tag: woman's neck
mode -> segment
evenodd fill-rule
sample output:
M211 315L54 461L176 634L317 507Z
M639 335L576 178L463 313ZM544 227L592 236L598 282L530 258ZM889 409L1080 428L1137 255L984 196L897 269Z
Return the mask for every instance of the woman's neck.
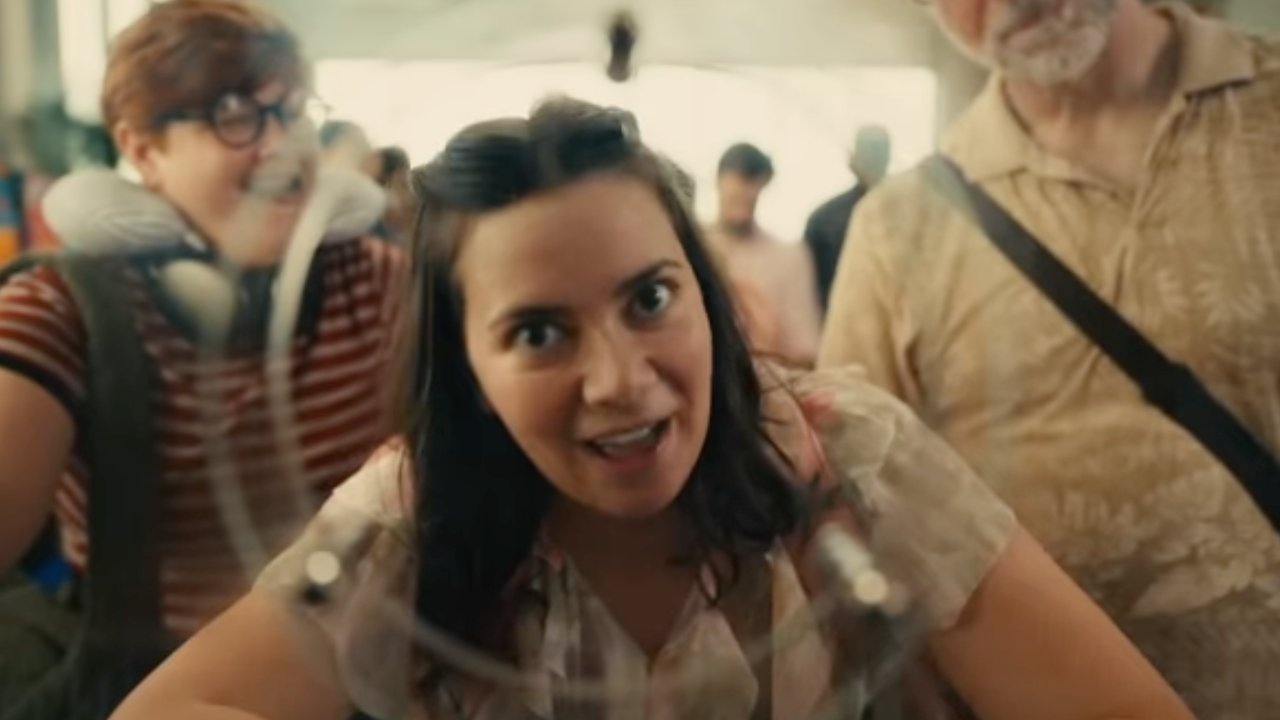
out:
M561 499L553 505L547 520L546 529L549 539L577 563L591 565L597 560L628 563L668 562L680 552L682 533L681 524L673 507L653 517L632 519L606 515L568 500Z
M698 567L673 561L680 551L683 526L676 511L670 508L654 517L632 520L606 516L561 499L552 509L546 528L550 540L571 559L574 567L617 624L651 660L657 657L675 627L697 579Z

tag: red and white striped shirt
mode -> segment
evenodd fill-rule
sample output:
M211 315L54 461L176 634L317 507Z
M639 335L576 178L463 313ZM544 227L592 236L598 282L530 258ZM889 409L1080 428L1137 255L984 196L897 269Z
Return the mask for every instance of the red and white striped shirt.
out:
M218 500L238 493L252 521L253 533L269 558L285 546L308 518L300 514L297 501L299 485L312 507L355 471L387 435L384 403L398 308L403 297L402 257L395 249L370 239L321 247L315 260L323 282L323 299L316 329L295 341L292 357L292 401L301 454L301 478L290 478L273 431L267 397L268 386L262 352L215 358L206 356L161 313L140 274L126 272L137 327L147 355L160 375L158 391L152 402L157 456L162 478L159 503L162 605L168 627L181 636L188 636L245 592L256 570L236 551L227 516ZM43 386L81 422L85 392L85 330L66 286L54 271L44 266L14 277L0 289L0 367L20 374ZM79 441L56 495L55 513L60 525L64 553L77 570L84 571L89 550L86 517L89 474ZM212 397L222 400L214 416L201 403ZM230 461L215 466L218 456Z

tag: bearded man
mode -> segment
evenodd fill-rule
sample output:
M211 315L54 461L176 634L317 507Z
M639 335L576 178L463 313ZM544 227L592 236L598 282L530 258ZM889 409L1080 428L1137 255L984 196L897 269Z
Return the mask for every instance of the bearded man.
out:
M859 206L834 285L820 365L861 363L872 378L908 401L997 490L1078 582L1094 595L1188 701L1199 717L1214 720L1280 717L1280 540L1237 481L1194 437L1144 400L1138 386L1016 269L922 169L885 181ZM1188 366L1208 390L1273 454L1280 440L1280 46L1195 14L1184 5L1150 6L1136 0L933 0L932 12L958 46L994 72L987 87L948 132L942 150L960 170L1164 354Z

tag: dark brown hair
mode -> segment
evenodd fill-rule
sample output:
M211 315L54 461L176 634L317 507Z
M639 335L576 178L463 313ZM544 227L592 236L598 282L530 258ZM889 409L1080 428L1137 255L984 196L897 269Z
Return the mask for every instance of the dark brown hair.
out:
M725 285L714 268L689 205L688 188L672 165L644 146L629 114L562 98L542 105L530 116L475 124L455 136L435 160L413 172L412 184L420 204L414 250L414 304L405 334L414 346L408 363L401 428L416 479L418 543L417 614L425 622L468 642L503 653L510 652L508 616L514 574L529 555L555 490L520 450L498 417L484 409L465 349L461 320L465 299L453 276L453 263L473 217L605 172L636 179L651 188L666 210L699 285L711 334L712 356L711 411L707 438L689 479L675 502L691 533L684 561L695 563L725 557L728 565L712 564L718 581L709 591L713 600L736 582L739 557L762 553L801 524L805 509L778 451L766 435L757 373Z

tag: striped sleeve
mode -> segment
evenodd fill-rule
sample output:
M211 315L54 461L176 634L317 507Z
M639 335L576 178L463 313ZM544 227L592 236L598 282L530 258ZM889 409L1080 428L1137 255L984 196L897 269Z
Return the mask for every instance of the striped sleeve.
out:
M85 331L78 311L66 286L54 270L42 266L16 276L0 287L0 367L29 379L42 387L67 408L73 417L78 417L84 399L85 353Z
M362 251L370 261L377 288L381 291L380 322L383 327L390 330L388 336L393 336L403 307L406 303L409 290L409 264L405 252L400 248L379 240L365 239L362 243Z
M362 245L362 251L370 266L377 290L380 294L378 306L378 325L381 329L381 341L377 350L381 374L392 378L399 370L397 360L411 338L403 336L401 323L406 307L410 302L411 287L408 256L401 248L379 240L365 239ZM384 412L394 412L396 401L397 382L383 383L384 393L380 401Z

